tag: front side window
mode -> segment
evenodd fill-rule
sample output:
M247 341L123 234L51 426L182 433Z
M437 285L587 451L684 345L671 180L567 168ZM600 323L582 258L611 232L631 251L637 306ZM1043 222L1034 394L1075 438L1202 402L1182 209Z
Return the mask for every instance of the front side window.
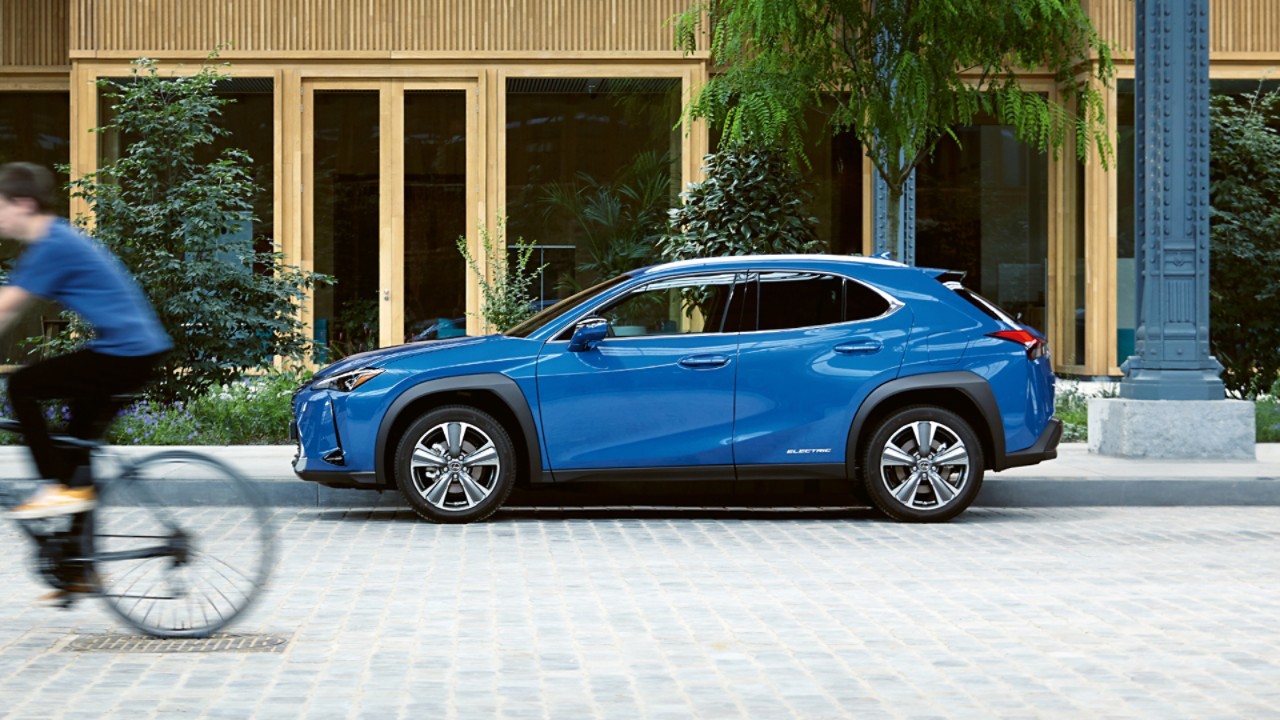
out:
M723 332L726 312L730 306L735 276L730 274L669 279L648 284L625 296L597 314L609 322L611 336L618 337L649 336Z

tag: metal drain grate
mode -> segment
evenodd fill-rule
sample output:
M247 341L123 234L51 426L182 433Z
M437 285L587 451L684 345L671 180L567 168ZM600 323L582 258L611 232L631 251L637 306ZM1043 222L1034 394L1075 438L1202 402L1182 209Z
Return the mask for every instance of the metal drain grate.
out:
M78 636L66 646L67 650L84 652L145 653L184 653L239 652L282 653L289 640L289 636L264 634L249 635L216 634L207 638L164 639L144 636L117 634Z

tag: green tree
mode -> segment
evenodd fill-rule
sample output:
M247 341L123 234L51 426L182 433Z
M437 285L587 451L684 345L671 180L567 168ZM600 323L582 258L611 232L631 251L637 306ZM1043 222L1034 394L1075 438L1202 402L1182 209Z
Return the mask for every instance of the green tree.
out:
M1106 161L1112 152L1105 132L1103 95L1082 71L1081 61L1093 53L1099 58L1091 77L1108 84L1114 73L1109 47L1099 38L1079 0L701 0L674 19L677 46L688 52L709 46L713 63L724 71L712 76L686 107L686 116L723 124L723 143L762 142L800 148L805 111L832 97L836 105L828 120L830 132L852 131L889 189L890 237L897 237L902 194L911 172L955 126L970 124L979 113L989 113L1015 129L1020 140L1055 152L1073 135L1081 159L1095 146ZM1050 72L1062 90L1061 105L1022 86L1019 77L1029 71Z
M734 146L706 156L703 171L706 179L699 183L691 183L681 197L684 202L681 207L670 210L671 233L661 239L659 246L665 259L672 260L733 255L812 252L821 247L816 232L817 220L804 210L810 196L803 189L803 180L785 153L778 149L758 146Z
M129 80L98 82L114 112L113 120L95 132L112 131L131 140L119 159L71 182L72 196L85 199L93 214L76 220L122 259L141 285L175 344L152 394L161 401L194 397L210 386L228 383L247 370L269 368L277 357L302 361L309 347L297 309L307 291L325 277L285 264L280 252L256 252L251 234L254 185L250 172L253 160L243 151L227 148L210 164L197 162L197 151L229 133L215 124L222 106L231 101L214 93L221 75L207 63L191 76L161 77L154 60L138 59Z
M1224 366L1223 379L1228 388L1252 398L1280 383L1280 164L1280 135L1274 125L1280 121L1280 94L1259 92L1241 97L1219 96L1212 99L1210 190L1211 215L1210 232L1210 327L1212 352Z

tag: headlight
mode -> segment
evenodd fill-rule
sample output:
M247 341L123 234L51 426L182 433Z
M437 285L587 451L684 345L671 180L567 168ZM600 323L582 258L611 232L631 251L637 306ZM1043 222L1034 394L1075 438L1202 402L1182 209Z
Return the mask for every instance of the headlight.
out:
M348 392L353 390L384 371L378 368L363 368L346 372L321 380L312 387L316 390L334 390L342 392Z

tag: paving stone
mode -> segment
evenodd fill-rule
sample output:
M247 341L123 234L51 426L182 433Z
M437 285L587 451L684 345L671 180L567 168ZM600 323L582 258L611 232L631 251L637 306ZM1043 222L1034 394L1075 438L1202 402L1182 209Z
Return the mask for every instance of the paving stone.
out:
M230 717L801 718L1280 717L1280 510L1273 507L972 509L950 525L906 526L823 511L696 518L677 511L537 512L470 526L431 526L400 510L277 510L279 554L271 586L234 632L287 635L290 641L280 654L225 653L144 655L66 650L76 635L123 631L99 603L85 602L66 612L32 608L31 599L43 592L26 566L27 552L0 555L0 717L93 717L87 708L130 717ZM11 525L2 524L0 542L11 548L25 542ZM219 532L220 512L211 507L209 532Z

